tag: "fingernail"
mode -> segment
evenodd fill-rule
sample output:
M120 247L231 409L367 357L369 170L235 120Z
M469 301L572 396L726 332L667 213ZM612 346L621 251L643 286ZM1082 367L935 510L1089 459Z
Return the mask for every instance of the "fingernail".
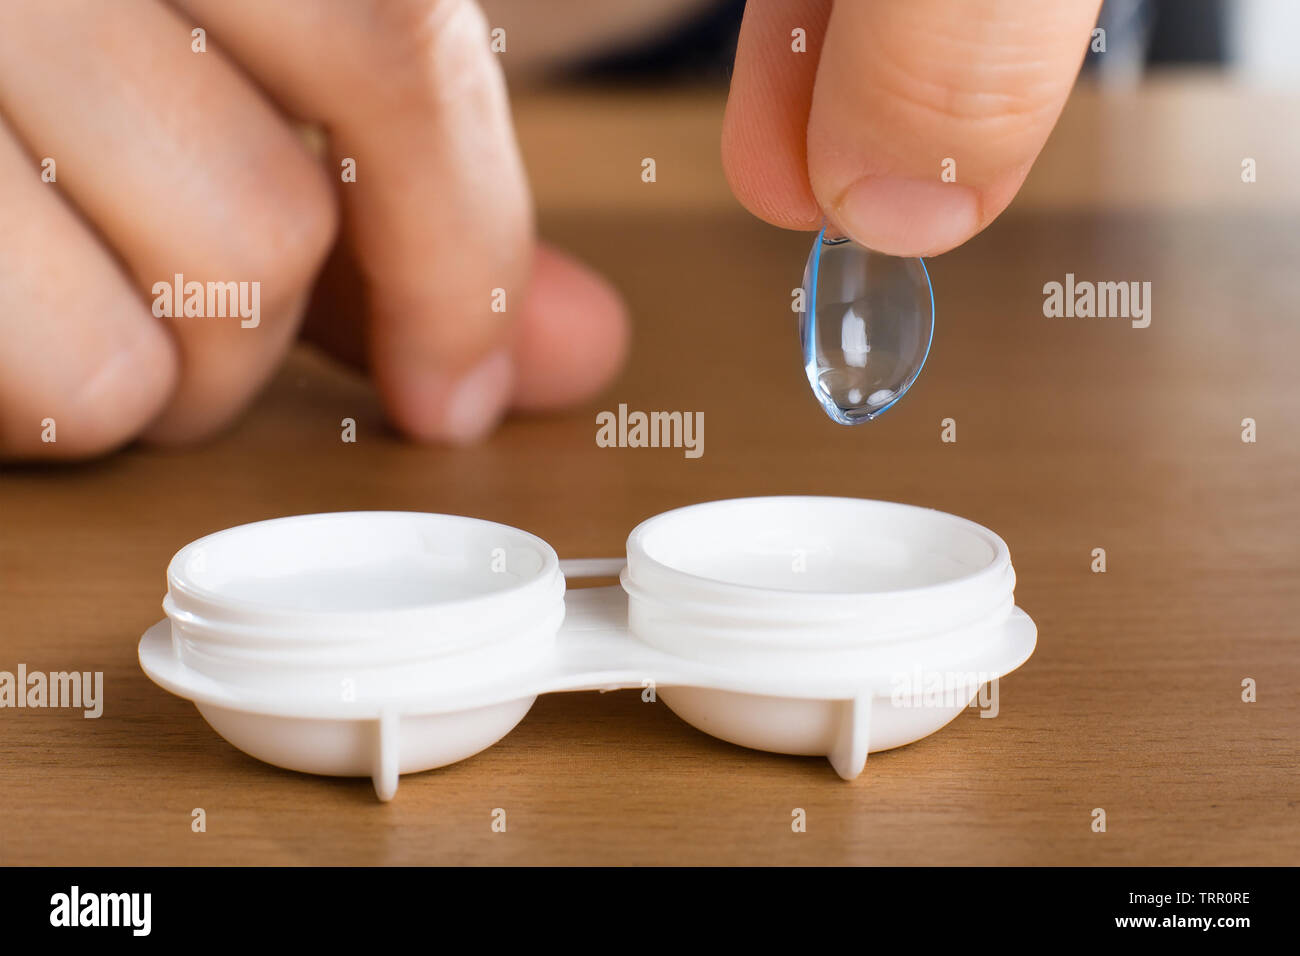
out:
M395 413L402 428L420 440L439 441L460 445L472 443L486 436L503 418L510 402L514 376L513 360L507 349L492 354L458 378L450 379L438 372L425 369L412 370L394 384L399 399Z
M504 415L508 405L513 379L513 361L508 351L503 350L492 354L455 382L450 391L443 417L442 436L444 440L458 444L472 443L484 437L495 428Z
M977 192L966 185L929 180L891 178L868 176L855 182L830 211L835 223L860 244L877 251L896 256L927 256L947 251L974 235L979 229L979 198Z

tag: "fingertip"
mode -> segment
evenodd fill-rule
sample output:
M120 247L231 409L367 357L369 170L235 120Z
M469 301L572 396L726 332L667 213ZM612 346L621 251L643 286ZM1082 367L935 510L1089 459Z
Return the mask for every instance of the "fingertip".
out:
M574 404L598 392L614 378L626 358L630 335L626 306L613 286L581 262L544 244L535 251L531 276L510 344L497 349L466 372L450 372L425 360L425 352L408 349L390 349L375 367L376 379L389 417L401 432L418 441L463 445L486 438L511 408L525 412L542 412Z
M750 143L747 133L733 131L732 124L725 124L721 150L724 174L732 193L740 204L755 217L771 225L786 229L809 230L819 228L822 212L810 188L805 165L790 158L792 151L783 149L758 153Z
M952 249L973 236L981 227L981 195L973 188L955 183L886 177L867 176L853 183L838 201L829 204L828 212L838 227L864 247L894 256L932 256Z
M807 129L809 178L815 193L834 223L863 245L894 255L934 255L958 246L982 230L1007 206L1044 143L1068 95L1096 9L1095 0L1050 0L1030 18L1017 0L990 0L979 9L954 12L945 0L916 0L906 4L877 3L835 4L823 51Z
M501 349L490 354L466 371L452 374L441 368L410 364L391 366L379 379L380 393L391 421L407 436L421 442L467 445L482 440L498 425L508 409L514 377L514 361L508 349Z
M19 403L24 411L4 416L0 455L17 460L84 460L108 454L128 444L152 420L161 414L175 391L179 378L179 364L175 348L165 330L143 320L134 339L106 358L80 381L66 383L66 390L55 384L65 377L55 373L31 389ZM71 366L87 356L82 348L74 348Z
M514 344L516 372L513 406L522 411L544 411L578 403L597 393L612 381L625 362L630 339L630 324L626 305L614 286L584 263L544 244L536 252L533 273Z
M865 247L888 255L929 257L945 253L968 241L989 225L1010 204L1024 178L1024 171L1017 171L983 188L952 182L883 176L867 176L854 182L839 198L827 205L828 216L840 230Z

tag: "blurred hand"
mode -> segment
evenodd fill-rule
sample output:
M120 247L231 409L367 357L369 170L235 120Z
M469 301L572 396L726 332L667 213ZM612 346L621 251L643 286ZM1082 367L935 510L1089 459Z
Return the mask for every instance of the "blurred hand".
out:
M621 362L627 333L623 307L607 283L561 253L534 244L530 197L514 140L503 79L479 7L465 0L140 0L3 0L0 17L0 456L82 457L104 452L138 435L169 443L202 439L232 421L268 379L295 338L322 265L334 250L311 326L313 337L368 364L390 418L417 439L469 442L489 431L509 406L536 409L578 401L606 383ZM187 282L260 282L260 323L253 329L231 318L155 316L152 287L178 274ZM328 158L313 157L291 120L315 122L327 132ZM350 285L349 272L361 279L362 308L330 308ZM41 182L39 165L46 156L56 161L57 182ZM191 50L194 26L208 30L206 53ZM355 159L356 182L341 182L341 159ZM57 423L57 442L40 441L45 417ZM505 312L492 309L497 289L505 290Z
M307 336L370 370L390 418L419 440L472 441L491 429L508 408L543 409L582 400L606 383L621 363L628 335L623 306L607 284L573 260L534 242L530 198L514 139L498 60L486 44L486 20L473 0L78 0L4 0L0 13L0 456L82 457L107 451L139 435L165 443L203 439L233 420L271 375L309 314ZM1081 60L1100 0L988 0L972 7L939 0L748 0L723 132L723 161L737 197L759 217L783 227L813 229L826 216L864 245L896 255L931 255L957 246L988 224L1010 202L1058 116ZM536 65L670 18L700 1L612 2L565 29L578 0L562 0L541 19L509 0L490 0L530 27ZM262 319L253 330L232 319L155 316L152 288L180 273L187 282L260 282ZM298 123L314 123L326 132L324 162L304 144ZM57 162L57 182L44 183L34 172L46 156ZM206 53L190 49L195 24L209 31ZM58 442L39 440L45 417L57 421ZM791 50L793 29L806 30L807 53ZM338 177L344 157L356 162L356 182ZM945 158L956 161L956 183L939 178Z
M778 226L813 230L826 217L862 245L892 255L922 256L942 253L973 237L1005 209L1019 188L1060 113L1087 48L1101 0L983 0L973 3L927 0L748 0L724 124L722 158L736 197L757 216ZM807 53L792 51L792 30L806 30ZM939 177L946 159L955 161L956 182L945 182Z

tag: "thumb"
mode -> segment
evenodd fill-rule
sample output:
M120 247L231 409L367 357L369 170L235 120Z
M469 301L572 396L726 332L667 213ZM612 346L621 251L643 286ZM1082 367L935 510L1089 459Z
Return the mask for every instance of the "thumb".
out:
M863 245L893 255L935 255L961 244L987 226L1010 203L1059 116L1087 47L1100 0L989 0L958 5L946 0L911 0L907 3L838 2L832 6L821 43L806 124L807 190L791 189L791 215L774 217L769 206L765 219L803 220L809 188L817 206L842 230ZM767 62L769 84L788 74L789 30L751 30L750 38L772 37L771 56L749 50L746 60ZM728 117L729 123L744 124L746 117Z

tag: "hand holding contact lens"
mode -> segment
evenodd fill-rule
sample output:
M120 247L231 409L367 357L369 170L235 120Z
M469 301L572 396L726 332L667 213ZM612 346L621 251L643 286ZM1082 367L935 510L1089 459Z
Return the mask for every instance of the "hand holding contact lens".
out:
M831 419L846 426L871 421L892 407L916 380L928 356L934 328L933 292L927 270L922 259L893 257L868 250L847 238L829 238L824 227L814 242L804 274L804 310L799 324L805 367L811 389Z

